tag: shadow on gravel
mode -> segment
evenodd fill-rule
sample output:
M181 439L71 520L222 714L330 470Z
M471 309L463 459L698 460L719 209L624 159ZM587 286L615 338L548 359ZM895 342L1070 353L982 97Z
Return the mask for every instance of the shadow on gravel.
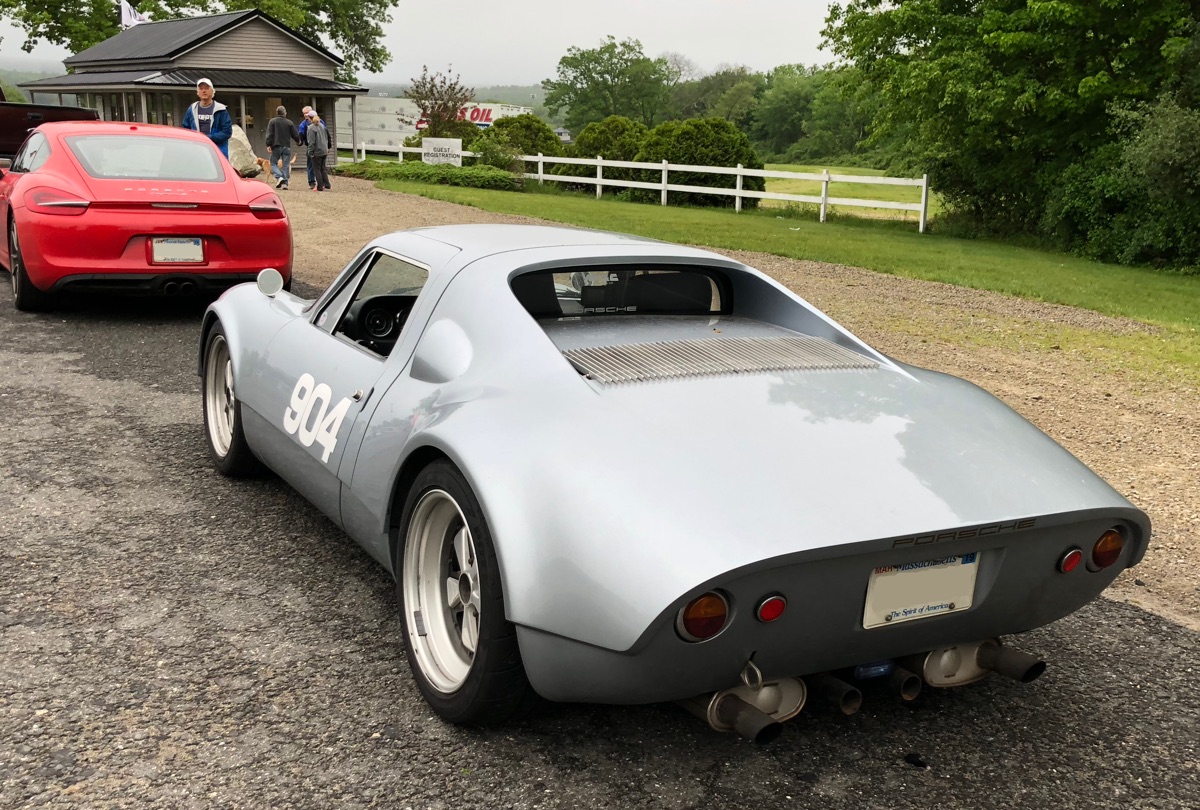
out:
M199 295L186 297L136 296L88 293L84 294L63 295L56 303L54 310L42 316L67 318L98 323L152 322L175 323L182 321L199 321L206 308L217 297L209 295Z

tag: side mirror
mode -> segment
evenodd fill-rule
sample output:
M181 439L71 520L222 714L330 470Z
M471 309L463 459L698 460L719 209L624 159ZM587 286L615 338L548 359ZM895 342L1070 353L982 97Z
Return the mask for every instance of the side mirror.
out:
M267 268L259 272L256 283L258 290L266 296L272 298L284 289L284 280L281 274L275 268Z

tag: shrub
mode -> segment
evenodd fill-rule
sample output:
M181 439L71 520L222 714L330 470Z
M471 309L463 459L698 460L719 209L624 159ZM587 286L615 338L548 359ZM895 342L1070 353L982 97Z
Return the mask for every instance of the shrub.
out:
M666 160L671 163L734 168L738 163L749 169L762 169L763 165L746 135L730 122L719 118L664 122L650 132L634 160L641 162L659 162ZM733 175L672 171L668 180L673 184L733 189L737 182ZM669 195L669 203L710 207L734 207L734 197L671 191ZM760 177L744 177L744 190L765 191L765 179ZM631 199L659 202L659 193L638 189L631 194ZM662 177L658 171L639 170L641 181L654 182ZM743 207L757 207L758 199L743 199Z
M1183 108L1169 100L1142 109L1117 111L1117 119L1126 129L1117 141L1094 150L1088 157L1065 169L1049 195L1040 228L1065 248L1091 258L1128 264L1143 263L1179 267L1200 264L1200 111Z
M578 135L570 150L573 156L583 158L595 158L598 154L607 160L633 161L642 147L649 131L646 126L623 116L614 115L598 122L589 123ZM595 167L561 164L554 167L554 174L577 176L595 176ZM634 169L606 168L603 175L607 178L626 180L634 179Z
M523 190L523 180L507 171L491 166L482 165L461 167L444 164L431 165L419 162L394 163L369 160L361 163L341 165L334 170L336 174L376 181L389 179L495 190L518 191Z
M562 143L549 125L531 112L521 115L504 117L497 120L481 134L480 140L490 140L507 144L517 150L517 154L534 155L541 153L545 155L558 156L563 153Z

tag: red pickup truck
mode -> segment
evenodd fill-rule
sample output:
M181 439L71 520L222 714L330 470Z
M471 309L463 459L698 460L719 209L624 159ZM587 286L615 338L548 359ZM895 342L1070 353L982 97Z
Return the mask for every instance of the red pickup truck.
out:
M93 109L65 106L18 103L6 101L2 89L0 89L0 158L12 158L25 140L30 130L45 122L68 120L92 120L100 118L98 112Z

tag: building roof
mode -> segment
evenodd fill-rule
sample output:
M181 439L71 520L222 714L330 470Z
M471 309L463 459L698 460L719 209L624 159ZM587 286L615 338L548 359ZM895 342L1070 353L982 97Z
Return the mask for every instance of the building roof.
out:
M339 65L343 64L344 60L260 10L259 9L144 23L129 28L114 36L64 60L65 65L74 66L130 60L173 59L205 43L214 37L257 18L262 19Z
M347 83L283 71L188 68L169 70L144 68L139 70L101 71L72 74L23 82L19 86L38 92L80 92L130 88L147 89L193 88L200 77L210 78L219 96L224 92L277 90L358 95L368 92L367 88Z

